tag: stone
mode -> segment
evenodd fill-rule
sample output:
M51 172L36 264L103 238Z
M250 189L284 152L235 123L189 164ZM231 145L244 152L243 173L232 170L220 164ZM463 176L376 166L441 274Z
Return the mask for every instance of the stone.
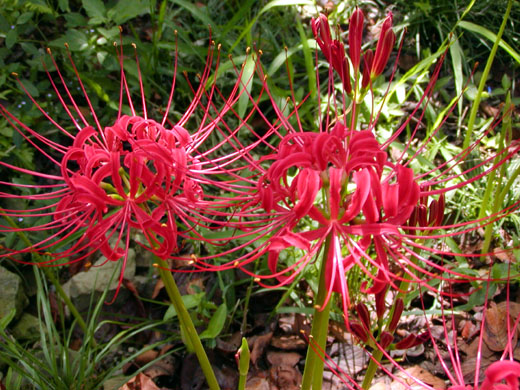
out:
M90 294L95 291L103 293L108 286L109 291L115 291L119 282L119 274L123 259L115 261L107 261L105 257L101 256L87 271L81 272L75 275L62 286L65 291L71 298L76 298L82 295ZM128 256L124 271L124 278L131 280L134 278L136 266L135 263L135 250L129 249Z
M2 298L0 301L0 320L9 315L14 309L15 313L14 318L19 318L25 306L27 305L28 301L23 289L22 280L17 274L13 273L2 267L0 267L0 290L2 293Z
M40 323L39 318L31 314L27 313L23 313L19 321L13 326L12 331L13 336L18 340L32 340L36 339L40 337Z
M105 299L107 301L111 301L119 283L120 272L123 259L115 261L109 261L102 255L87 271L81 272L76 274L63 285L64 291L72 300L79 312L88 311L92 304L96 304L104 291L108 288L108 293ZM123 277L129 280L133 280L136 271L135 252L133 249L129 249L128 257L125 266ZM124 288L122 287L115 303L120 302L124 302L129 296Z

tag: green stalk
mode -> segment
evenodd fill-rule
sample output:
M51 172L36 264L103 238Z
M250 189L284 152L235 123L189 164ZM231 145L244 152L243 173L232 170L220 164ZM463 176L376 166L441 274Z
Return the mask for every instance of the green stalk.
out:
M495 194L494 202L490 210L490 215L496 214L502 205L505 197L519 174L520 170L517 168L509 178L504 187L501 186L502 181L506 176L507 165L503 163L498 174L499 179L497 183L493 182L496 175L496 169L492 173L493 181L489 180L487 181L486 193L492 189L494 190ZM512 107L510 99L510 94L508 94L506 100L504 108L504 115L501 134L499 142L499 146L497 153L502 153L507 146L507 141L511 139L512 130L511 115L511 111ZM481 250L481 254L485 254L488 252L491 241L494 224L492 223L485 226L484 237L484 242ZM487 199L484 197L478 218L480 219L485 217L488 209ZM498 164L502 156L497 156L494 161L494 165Z
M70 312L75 319L82 330L86 335L88 332L87 325L80 314L77 309L63 289L59 281L50 269L44 266L40 267L44 272L47 278L49 279L56 289L56 291L68 308ZM19 227L14 220L7 215L2 212L2 209L0 209L0 215L7 220L10 226L16 229L16 233L25 244L26 244L27 248L32 247L32 245L30 241L24 232L19 229ZM32 252L32 254L35 258L37 263L42 262L41 256L36 252Z
M250 361L250 352L246 338L242 338L242 343L240 348L237 354L239 361L239 379L238 390L245 390Z
M323 358L315 352L313 348L309 344L307 352L302 382L301 390L322 390L324 363ZM312 324L310 343L314 342L323 350L325 350L328 331L329 317L331 303L330 299L326 306L321 311L316 308ZM327 287L325 282L326 266L327 257L331 241L331 234L329 234L323 246L324 250L321 264L320 265L320 277L318 291L315 301L315 306L321 307L324 302L327 295Z
M380 362L383 355L383 353L381 350L377 349L378 350L375 350L371 357L371 359L368 367L365 374L361 387L366 390L369 389L378 367Z
M495 42L490 53L480 80L476 96L471 109L466 133L463 145L463 149L467 149L469 146L471 140L471 136L479 107L480 102L483 91L495 56L508 19L512 6L513 1L509 0L506 11Z
M171 272L167 269L168 265L166 261L156 257L157 268L165 287L171 302L175 309L181 325L181 330L187 338L187 344L193 348L208 384L209 388L212 390L220 390L220 388L210 363L194 325L188 312L183 303L181 295Z

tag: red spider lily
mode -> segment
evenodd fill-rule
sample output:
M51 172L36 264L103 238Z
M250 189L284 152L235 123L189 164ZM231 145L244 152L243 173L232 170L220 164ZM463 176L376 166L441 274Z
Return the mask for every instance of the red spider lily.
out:
M417 284L436 291L428 282L432 280L473 279L425 255L429 253L445 258L457 255L436 245L434 241L474 231L518 209L519 203L483 219L456 224L444 224L445 195L485 177L517 154L520 146L515 145L486 159L475 167L462 168L465 158L481 144L481 138L451 159L424 172L414 172L410 164L425 148L440 127L412 153L411 148L424 112L419 109L428 103L440 71L441 58L421 99L411 114L389 139L382 143L376 138L379 113L374 113L366 127L355 126L356 121L347 117L359 100L354 98L349 108L347 97L351 91L346 87L358 77L349 74L347 81L338 64L345 54L340 42L333 39L325 15L312 20L312 29L318 44L330 66L340 76L344 89L339 96L331 95L325 117L318 132L313 132L303 128L298 113L299 105L293 101L295 109L286 115L272 98L273 107L278 116L275 122L263 116L270 129L280 137L278 144L270 154L261 158L256 166L259 171L256 198L246 202L236 216L241 219L243 233L236 237L254 237L232 250L242 249L264 237L269 238L248 253L230 262L216 266L201 258L196 265L202 269L227 269L238 267L251 274L245 265L267 253L270 275L254 275L263 286L274 286L261 280L277 278L279 286L292 282L316 256L323 247L327 248L326 261L328 293L326 303L334 290L342 295L345 314L351 306L347 274L355 268L373 281L371 285L364 284L360 291L377 295L389 286L399 292L401 282ZM369 62L368 75L370 79L382 73L396 36L391 29L392 15L384 21L373 62ZM418 119L401 155L391 159L388 150L391 144L404 132L414 116ZM287 266L282 265L280 254L289 249L300 251L302 256ZM265 93L272 97L265 75L260 73ZM330 70L328 91L334 91L334 74ZM358 24L362 22L359 9L351 19ZM357 51L359 37L355 36L351 50ZM360 34L358 25L349 30L353 34ZM482 173L471 174L482 168Z
M47 114L20 84L36 107L60 132L67 141L58 143L41 135L21 122L0 104L0 111L10 124L39 152L56 166L56 173L33 171L0 162L4 167L30 175L43 184L25 185L7 182L1 182L10 190L0 193L1 198L24 200L33 207L18 209L2 209L0 215L32 221L25 227L0 226L0 232L46 232L47 236L29 247L18 249L8 249L0 256L30 263L23 255L30 253L48 254L50 260L38 261L39 265L63 265L82 260L99 249L109 261L123 260L122 272L126 263L132 230L141 234L137 242L164 260L179 251L178 238L202 240L207 243L220 244L217 240L206 239L195 231L199 228L220 229L233 212L228 210L238 200L247 195L247 187L239 183L248 181L247 175L241 175L241 171L249 167L247 153L255 145L242 146L235 135L248 118L233 127L226 124L226 115L237 117L232 108L241 93L239 82L225 98L214 83L209 83L213 62L217 71L219 63L219 52L211 44L208 51L206 64L197 89L192 89L194 98L180 119L173 123L167 118L175 89L175 75L173 80L165 112L158 122L149 118L140 74L142 114L138 113L130 94L123 68L123 51L118 52L121 65L121 82L119 112L114 122L108 126L101 125L73 62L77 80L89 107L93 123L82 113L54 59L49 51L58 75L58 83L47 72L56 95L76 129L70 132ZM215 146L205 146L205 140L214 132L220 133L221 139ZM131 115L122 115L125 94ZM233 196L223 197L217 195L224 189ZM21 193L16 189L30 190L31 194ZM196 124L194 114L203 118ZM175 74L177 69L177 57L175 57Z

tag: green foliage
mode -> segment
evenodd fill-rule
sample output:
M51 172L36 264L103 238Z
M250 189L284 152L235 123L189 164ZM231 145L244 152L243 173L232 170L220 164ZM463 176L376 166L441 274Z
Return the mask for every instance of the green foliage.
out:
M95 332L112 321L100 321L101 308L106 297L107 290L96 304L92 304L88 317L88 332L84 336L79 350L73 350L71 344L74 338L74 324L65 326L66 320L64 310L53 311L49 297L49 287L41 271L35 266L34 271L37 290L38 315L40 319L40 333L37 341L34 345L22 343L16 340L5 327L8 317L0 321L0 338L2 342L2 349L0 353L0 361L8 367L5 384L11 390L27 389L84 390L98 390L107 379L121 375L121 368L142 353L155 348L168 340L146 346L118 361L114 361L113 350L124 344L131 343L139 333L149 330L155 330L164 325L164 321L148 321L128 326L113 337L106 343L97 343L94 338ZM128 378L123 377L120 384L124 384ZM111 368L99 370L102 365ZM57 322L53 319L58 315Z

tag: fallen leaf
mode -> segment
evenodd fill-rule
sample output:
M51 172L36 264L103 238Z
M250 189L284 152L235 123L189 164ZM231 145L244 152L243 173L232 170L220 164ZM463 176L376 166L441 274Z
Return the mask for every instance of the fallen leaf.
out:
M153 350L148 350L138 355L134 360L134 362L139 366L143 366L148 363L155 359L158 355L159 354L157 351Z
M298 353L290 352L279 352L269 351L266 358L271 365L269 372L269 377L271 385L271 389L296 390L300 389L302 377L300 371L296 366L301 357Z
M306 341L302 339L300 335L290 335L286 336L277 336L273 337L271 341L271 345L276 348L284 350L306 349L308 345Z
M251 351L250 355L250 359L252 363L256 366L259 358L261 357L266 347L269 343L273 336L273 332L268 332L268 333L261 335L251 337L248 341L249 347Z
M155 299L159 294L160 292L164 287L164 282L159 278L156 283L154 287L154 290L152 294L151 299Z
M442 390L446 388L445 382L440 378L433 375L428 371L420 366L416 365L409 368L402 372L397 373L396 376L402 380L400 381L396 380L392 382L391 387L392 390L406 390L410 389L415 390L424 389L424 386L417 382L416 379L430 386L435 389Z
M172 355L168 355L163 357L159 360L155 362L144 371L146 375L152 378L155 378L159 376L170 376L174 374L175 370L175 361Z
M271 390L271 388L267 379L265 378L260 377L256 376L251 378L247 380L245 388L245 390Z
M119 390L160 390L150 377L147 376L142 373L140 373L129 380L126 384L122 386Z
M492 351L500 352L504 350L510 342L515 348L518 340L518 328L512 335L508 333L508 321L509 323L509 331L513 328L515 319L520 315L520 304L513 302L504 302L497 304L495 302L491 302L489 307L486 312L484 324L483 340ZM507 315L509 312L509 319Z

